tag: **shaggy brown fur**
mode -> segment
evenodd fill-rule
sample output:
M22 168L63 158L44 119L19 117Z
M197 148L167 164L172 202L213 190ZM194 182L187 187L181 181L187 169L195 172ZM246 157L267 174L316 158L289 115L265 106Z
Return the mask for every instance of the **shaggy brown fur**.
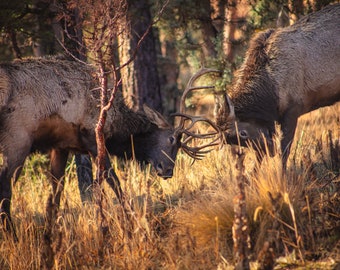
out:
M10 224L11 177L17 178L28 155L35 151L51 151L51 169L53 189L55 195L58 189L58 182L62 184L67 159L69 151L87 153L96 158L97 152L96 139L94 130L99 117L99 85L90 67L76 62L57 59L44 59L40 58L20 60L9 63L0 64L0 151L3 156L3 164L0 169L0 215L9 231ZM167 123L160 115L149 108L145 111L135 112L129 109L125 104L121 93L117 93L112 109L108 112L104 130L104 135L110 147L113 139L117 144L131 145L131 136L134 135L140 146L136 151L136 155L140 155L155 166L159 175L166 178L171 177L177 152L180 146L180 133ZM111 174L107 180L116 193L119 199L122 195L118 179L113 170L109 170L110 165L107 155L106 160L106 168ZM60 193L56 198L56 204L59 205ZM110 151L116 154L116 148L112 147ZM122 150L121 145L117 149Z
M251 42L244 61L241 67L236 73L233 85L229 92L233 107L225 103L216 107L226 106L231 108L220 110L217 119L221 127L226 127L225 133L228 143L237 144L239 137L242 145L246 146L250 142L255 143L261 150L265 150L264 135L272 151L272 138L274 131L275 122L280 124L283 135L281 143L285 163L288 156L299 116L321 107L331 105L340 100L340 4L326 6L322 10L306 16L294 25L274 30L270 29L255 35ZM232 111L234 106L235 118L231 118L228 112ZM235 127L234 120L238 123L238 133ZM225 97L222 101L227 101Z

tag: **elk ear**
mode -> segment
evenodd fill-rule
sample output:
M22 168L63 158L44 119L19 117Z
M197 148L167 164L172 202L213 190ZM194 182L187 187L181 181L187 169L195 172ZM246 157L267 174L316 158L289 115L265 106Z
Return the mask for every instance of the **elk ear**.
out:
M143 109L146 115L151 122L156 125L160 128L165 129L170 127L170 125L161 114L147 106L146 104L143 104Z

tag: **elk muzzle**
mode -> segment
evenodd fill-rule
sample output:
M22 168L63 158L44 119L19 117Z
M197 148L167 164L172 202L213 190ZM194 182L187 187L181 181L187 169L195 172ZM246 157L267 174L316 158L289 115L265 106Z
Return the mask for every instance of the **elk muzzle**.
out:
M166 164L163 162L159 162L155 167L156 171L158 176L162 177L163 179L167 179L172 178L173 174L173 170L174 166L173 164Z

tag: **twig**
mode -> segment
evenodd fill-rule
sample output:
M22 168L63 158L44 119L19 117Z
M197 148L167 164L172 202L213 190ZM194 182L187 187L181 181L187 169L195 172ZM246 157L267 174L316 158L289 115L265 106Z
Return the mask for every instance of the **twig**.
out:
M249 258L250 241L249 234L248 221L246 208L245 184L246 180L244 174L244 163L245 154L240 147L235 152L237 158L237 162L236 167L238 171L237 180L238 194L234 198L234 221L232 229L234 245L234 255L236 263L235 269L241 269L243 270L250 269Z

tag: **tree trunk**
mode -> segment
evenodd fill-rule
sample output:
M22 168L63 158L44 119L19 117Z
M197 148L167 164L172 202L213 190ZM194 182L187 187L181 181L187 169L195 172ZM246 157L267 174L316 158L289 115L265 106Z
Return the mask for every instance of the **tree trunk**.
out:
M210 0L211 13L210 17L211 16L212 23L214 26L214 27L218 33L221 33L223 30L225 18L225 7L227 3L227 1L215 0Z
M123 65L128 62L136 49L137 49L136 57L132 62L121 70L123 94L129 106L134 109L140 109L144 103L162 113L162 102L157 67L157 56L154 36L151 30L142 42L140 47L136 48L139 41L152 22L148 1L144 0L128 0L128 16L125 17L121 23L122 27L121 31L122 33L119 37L119 52L120 64Z
M157 47L158 53L161 57L158 58L159 76L160 83L163 100L163 112L166 116L176 112L178 107L179 95L179 91L177 83L178 78L179 74L179 66L177 62L178 54L175 44L175 40L174 40L172 35L168 35L160 29L159 36L160 46Z
M52 31L51 20L53 16L50 11L50 5L49 1L39 0L35 0L33 3L33 14L34 12L36 22L34 32L33 40L32 44L32 48L34 56L39 57L47 55L52 55L56 53L55 42L55 38L50 34Z
M212 58L216 58L217 56L217 52L215 48L215 43L217 36L217 31L214 27L213 22L211 16L212 12L210 2L209 0L205 0L201 2L202 7L201 8L202 12L200 22L201 20L202 30L203 45L202 47L205 60L206 59Z
M246 38L246 30L247 18L250 6L247 0L230 0L225 6L225 22L223 30L223 46L222 44L225 59L230 63L231 63L233 68L235 68L235 55L242 55L244 51L245 47L243 42Z
M237 18L236 7L237 5L236 0L232 0L226 5L225 10L226 22L224 26L224 27L223 49L225 57L228 61L232 63L234 58L234 50L233 45L235 38L234 33L235 35L235 22Z

